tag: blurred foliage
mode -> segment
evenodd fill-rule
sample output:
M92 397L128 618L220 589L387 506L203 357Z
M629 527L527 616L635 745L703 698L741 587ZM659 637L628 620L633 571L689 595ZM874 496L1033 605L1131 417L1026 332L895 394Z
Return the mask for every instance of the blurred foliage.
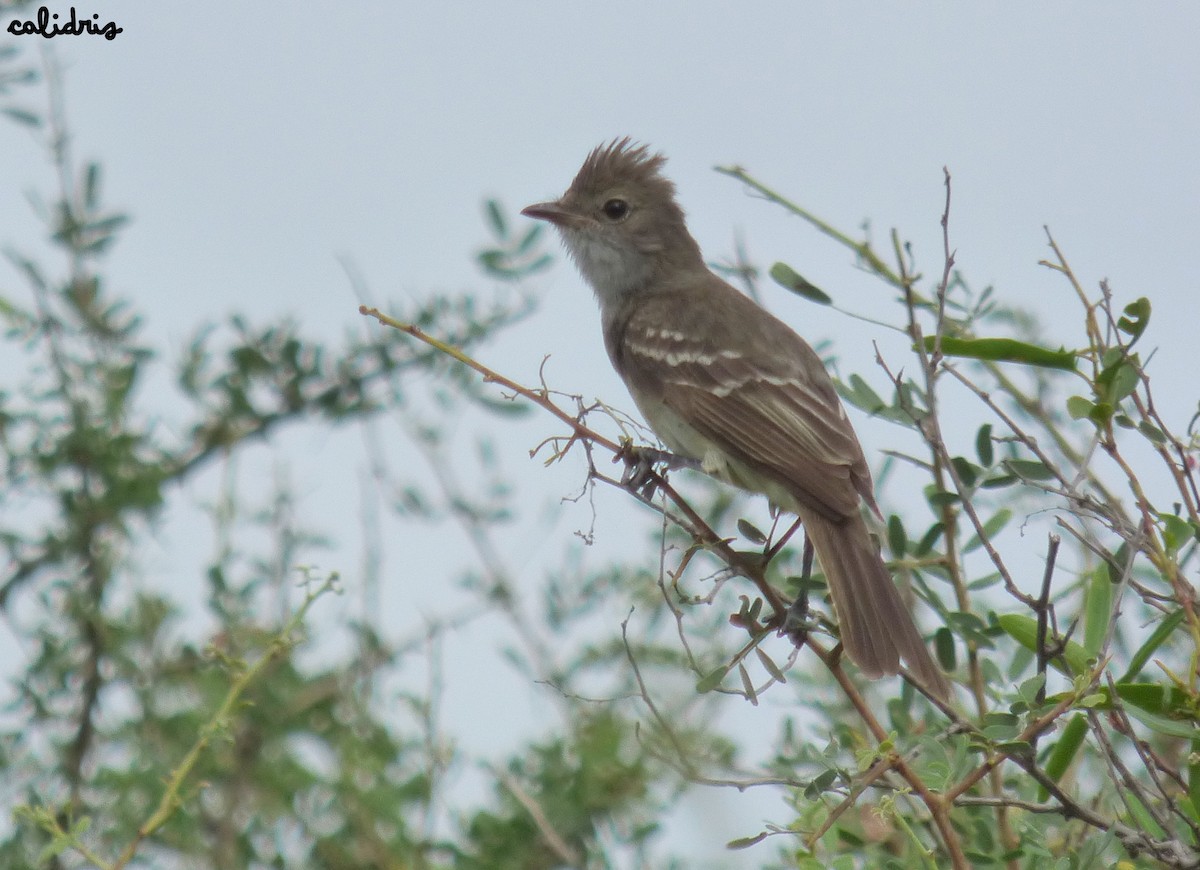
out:
M6 567L0 577L0 605L20 639L24 660L10 675L0 732L3 803L15 812L0 829L2 867L398 867L559 866L514 794L553 797L552 824L563 826L566 847L581 855L592 849L601 825L622 824L635 850L654 830L637 819L653 815L652 766L639 756L630 725L607 711L564 717L564 731L527 747L506 765L494 801L448 813L438 798L441 780L463 760L451 741L434 732L435 698L394 688L402 669L427 668L425 643L384 637L371 625L351 624L336 656L303 628L332 581L298 583L297 567L321 548L322 532L296 527L286 487L278 487L261 509L245 503L235 482L238 457L255 445L270 445L287 427L359 424L391 417L432 381L490 413L508 416L526 410L497 398L439 356L390 331L353 328L339 346L308 336L298 321L255 325L237 314L220 326L204 325L169 358L141 340L143 313L108 290L101 266L129 219L104 203L101 166L72 162L64 120L53 97L50 111L15 118L39 136L64 187L50 199L31 198L58 257L52 265L6 250L26 289L0 291L7 365L0 389L0 446L3 450L0 532ZM137 553L173 506L193 499L192 481L214 470L224 479L221 498L210 510L217 550L209 563L173 567L203 590L204 613L183 612L173 592L142 572ZM482 303L474 295L434 296L404 313L414 322L468 349L521 321L534 309L528 297ZM479 259L490 279L513 282L545 266L546 254L534 252L535 233L512 239L496 226L495 242ZM492 471L491 507L461 499L454 508L485 524L503 520L510 490ZM0 97L16 100L15 86L41 83L12 51L0 58ZM202 626L208 641L188 640ZM413 491L413 501L438 499Z

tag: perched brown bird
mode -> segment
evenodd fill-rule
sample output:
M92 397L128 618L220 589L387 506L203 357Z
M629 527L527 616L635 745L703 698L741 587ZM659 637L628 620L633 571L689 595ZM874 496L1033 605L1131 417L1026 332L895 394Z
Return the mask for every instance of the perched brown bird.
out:
M861 513L862 500L878 515L868 464L831 379L815 351L791 329L709 270L675 200L675 185L660 173L666 158L623 139L593 150L561 199L526 207L522 214L552 223L599 302L605 343L612 362L648 423L673 452L699 461L705 471L736 486L761 493L800 518L824 570L840 624L842 642L851 659L870 677L897 673L901 658L927 690L947 699L950 686L928 650L892 580Z

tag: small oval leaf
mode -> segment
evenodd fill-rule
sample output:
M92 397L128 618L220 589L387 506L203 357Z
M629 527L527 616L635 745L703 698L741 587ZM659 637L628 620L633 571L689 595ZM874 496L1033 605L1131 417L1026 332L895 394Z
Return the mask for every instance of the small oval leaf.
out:
M976 451L981 465L985 467L989 467L993 464L994 458L993 444L991 435L992 429L991 424L985 424L977 431L976 442Z
M769 272L770 277L784 288L813 302L827 306L833 302L831 298L785 263L777 262L771 268Z

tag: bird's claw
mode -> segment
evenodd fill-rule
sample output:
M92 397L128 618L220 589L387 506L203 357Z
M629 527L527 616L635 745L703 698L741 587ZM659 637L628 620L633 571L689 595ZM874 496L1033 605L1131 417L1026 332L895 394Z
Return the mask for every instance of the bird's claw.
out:
M624 441L621 450L613 460L625 462L625 468L621 477L621 485L640 494L647 499L652 499L660 479L655 472L655 465L659 464L661 451L652 448L635 446L630 441Z
M661 475L656 472L656 466L662 466L664 470L674 470L680 468L700 468L699 464L696 460L652 447L641 445L636 445L625 439L613 461L624 461L626 467L621 478L621 484L648 499L652 498L661 480Z
M804 646L809 630L815 626L815 621L810 616L806 586L802 587L802 591L787 609L780 632L784 636L791 640L796 647Z
M780 633L790 639L796 647L801 647L805 642L809 631L817 622L810 617L808 598L808 588L814 556L813 544L806 534L802 551L802 568L799 593L787 610Z

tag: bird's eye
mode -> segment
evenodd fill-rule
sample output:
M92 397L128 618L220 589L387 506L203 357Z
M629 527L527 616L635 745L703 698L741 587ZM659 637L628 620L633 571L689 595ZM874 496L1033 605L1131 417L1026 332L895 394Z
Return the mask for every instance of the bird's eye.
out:
M623 200L614 198L609 200L603 205L602 209L606 217L613 221L618 221L626 217L629 212L629 206L627 202Z

